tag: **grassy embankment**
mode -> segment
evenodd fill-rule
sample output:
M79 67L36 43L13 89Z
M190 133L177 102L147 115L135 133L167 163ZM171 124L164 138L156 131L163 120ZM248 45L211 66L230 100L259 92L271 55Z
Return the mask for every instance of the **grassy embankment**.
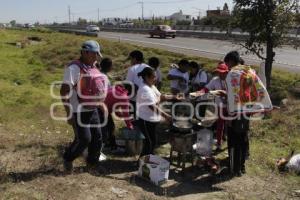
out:
M73 134L71 128L64 122L54 121L48 116L51 103L60 102L50 97L50 84L55 81L61 81L64 65L78 56L78 49L81 43L89 37L49 32L19 31L0 30L0 114L1 132L0 149L31 147L37 151L33 154L40 160L35 167L40 169L51 161L57 164L57 151L71 139ZM300 153L300 122L300 108L299 101L294 100L287 107L273 113L269 119L253 123L251 134L251 158L249 162L249 171L251 175L267 176L268 173L274 173L274 163L276 158L287 155L292 148ZM104 55L113 58L116 75L124 75L129 64L124 61L131 50L137 48L143 51L146 58L156 56L161 59L163 75L167 73L170 64L184 58L202 63L206 69L211 69L216 66L217 61L196 57L191 57L156 49L138 47L133 45L103 40L99 39ZM274 70L273 77L273 87L271 93L276 99L285 97L288 93L287 89L294 80L299 79L298 75ZM9 43L21 42L26 43L28 36L37 36L43 38L41 42L33 43L21 49ZM285 182L292 187L300 183L300 178L292 175L283 176L276 174ZM18 170L17 166L12 161L1 166L0 171L4 174L9 172L13 169ZM164 91L168 90L168 81L164 78ZM63 115L62 109L56 109L58 114ZM31 166L27 166L29 171Z

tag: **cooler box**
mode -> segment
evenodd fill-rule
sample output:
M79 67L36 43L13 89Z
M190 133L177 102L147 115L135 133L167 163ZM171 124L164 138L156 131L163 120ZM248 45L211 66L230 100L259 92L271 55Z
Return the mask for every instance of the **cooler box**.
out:
M139 163L138 177L139 176L150 181L156 185L160 185L164 183L168 180L169 174L170 163L166 160L158 156L154 155L148 155L140 158Z

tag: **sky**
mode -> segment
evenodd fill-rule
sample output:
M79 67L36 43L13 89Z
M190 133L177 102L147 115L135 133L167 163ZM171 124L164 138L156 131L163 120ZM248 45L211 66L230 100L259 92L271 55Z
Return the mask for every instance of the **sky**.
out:
M0 0L0 23L7 23L14 19L19 23L33 23L38 22L42 23L63 22L68 22L68 6L70 6L71 14L71 20L76 20L80 17L89 20L97 21L98 17L98 8L100 19L109 17L132 18L137 18L142 16L142 5L139 1L144 1L144 17L157 16L168 16L180 10L182 10L184 14L189 14L193 16L198 16L200 10L200 17L205 16L207 8L214 9L220 7L222 8L225 2L228 4L230 9L232 8L232 0Z

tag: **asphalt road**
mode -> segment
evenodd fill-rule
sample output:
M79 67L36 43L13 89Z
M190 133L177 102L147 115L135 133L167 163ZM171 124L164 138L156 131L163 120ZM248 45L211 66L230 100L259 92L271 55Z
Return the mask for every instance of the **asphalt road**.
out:
M254 55L245 55L245 49L238 44L233 44L232 42L228 41L205 39L194 38L178 37L174 39L170 38L165 39L157 38L151 38L147 35L141 34L124 33L116 32L99 32L98 37L103 38L122 41L140 45L142 46L159 48L175 52L184 53L190 55L192 55L210 58L222 60L222 59L226 53L232 50L239 50L247 64L255 65L259 65L262 61ZM275 68L279 68L287 71L300 73L300 51L288 46L283 47L275 50L276 54L274 66Z

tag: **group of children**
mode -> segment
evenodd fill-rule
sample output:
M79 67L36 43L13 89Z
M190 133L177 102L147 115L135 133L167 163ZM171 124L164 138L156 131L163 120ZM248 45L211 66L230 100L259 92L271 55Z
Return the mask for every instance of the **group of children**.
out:
M126 81L133 83L135 89L130 88L127 90L136 92L136 97L131 98L131 103L134 107L138 107L140 109L135 109L136 111L139 127L146 136L146 139L145 146L151 146L151 151L146 151L143 153L148 154L153 153L153 150L156 143L155 133L154 131L157 123L161 121L161 117L156 113L161 113L167 120L171 120L173 118L158 107L159 103L166 100L172 101L181 98L191 92L202 91L207 92L210 90L221 90L225 91L225 84L224 80L229 70L225 63L220 63L215 71L217 76L215 78L211 79L209 74L195 61L190 62L185 59L180 60L177 64L172 64L167 77L170 81L170 87L171 95L162 95L159 91L162 85L162 76L159 65L159 59L155 57L150 57L148 64L143 63L144 60L142 52L138 51L134 51L129 54L132 66L128 70ZM220 117L217 123L217 150L220 150L224 131L224 120ZM219 108L225 110L226 98L219 96L217 100ZM204 112L200 110L202 117L205 115L205 106L204 108Z
M220 115L217 124L217 150L220 150L225 126L225 121L223 117L226 112L226 87L225 80L230 69L236 66L240 65L244 62L241 58L238 52L234 51L227 54L224 59L224 62L220 62L214 72L216 76L211 81L209 76L198 63L189 61L184 59L180 60L177 64L172 65L167 77L170 82L171 95L164 95L160 93L155 86L157 83L156 79L159 68L153 68L143 63L143 54L139 51L133 51L130 56L132 67L129 68L126 80L133 83L136 93L136 98L131 99L131 103L136 106L136 112L138 121L137 125L146 137L144 150L142 155L148 154L152 154L156 143L155 126L164 118L169 121L172 120L172 116L160 109L159 103L166 100L171 101L182 100L183 95L177 94L187 94L193 92L205 93L212 90L217 91L217 95L216 102L219 112L224 115ZM249 155L249 145L248 138L249 120L241 117L231 121L228 131L228 149L229 153L231 170L235 175L240 176L245 172L245 161Z
M135 50L130 53L128 58L131 63L131 67L128 68L126 79L127 82L132 83L133 87L125 84L125 87L132 97L130 100L131 104L134 108L134 114L136 118L136 124L146 137L145 146L142 155L150 154L152 153L157 142L155 131L153 131L158 123L164 118L169 121L173 118L158 106L162 101L178 99L180 93L181 94L186 95L191 92L207 92L211 90L225 91L225 78L229 70L226 64L221 61L214 72L216 76L212 79L210 78L210 74L205 71L200 64L194 61L190 62L185 59L180 60L177 64L172 64L169 72L167 78L170 82L170 90L172 95L162 95L159 91L162 86L162 74L160 68L160 60L156 57L150 57L147 64L144 63L144 57L141 51ZM217 140L217 150L221 149L223 135L225 123L220 115L217 122L216 136ZM103 58L99 66L102 73L106 74L112 70L112 61L108 58ZM109 115L109 119L108 128L103 132L108 133L109 143L115 146L113 134L114 127L111 115ZM219 109L220 109L218 113L226 113L226 99L221 95L215 99ZM131 121L126 121L128 127L133 128ZM204 112L200 110L202 118L205 114L205 106L204 108ZM108 102L112 102L110 98L107 98Z
M131 65L128 69L125 81L121 84L115 85L111 84L108 74L113 68L112 60L104 57L98 66L100 72L95 71L96 62L101 55L100 50L100 45L95 41L87 41L82 45L81 54L81 58L67 67L65 71L63 84L61 90L62 97L68 96L71 89L73 92L71 98L63 98L63 103L71 103L71 109L67 106L65 106L68 116L72 116L69 122L74 127L75 138L71 146L67 148L64 157L64 165L66 170L72 168L72 161L76 158L88 147L88 151L87 164L97 164L103 142L110 144L113 148L116 144L113 132L115 128L112 113L124 119L128 128L133 129L137 128L145 135L143 150L140 156L153 154L157 141L155 130L157 125L163 120L171 122L173 118L170 114L164 111L159 105L162 101L180 101L184 99L185 94L192 92L207 92L211 90L215 90L219 91L217 100L218 110L226 111L226 98L225 77L232 67L239 65L242 61L238 52L231 52L226 55L223 62L219 63L215 71L217 76L211 79L209 74L203 70L202 66L196 62L183 59L176 64L172 65L167 77L170 82L170 86L171 94L162 94L160 90L162 86L162 74L159 67L160 65L159 59L155 57L150 58L147 65L144 62L144 57L142 52L138 50L130 52L128 57ZM238 176L245 172L245 167L244 165L248 148L248 134L249 122L245 119L238 119L232 121L228 136L229 155L233 167L232 171ZM85 93L94 95L90 92L95 89L99 93L106 93L105 99L99 99L100 105L86 108L80 106L82 99L79 94L78 85L82 85L82 73L91 74L93 78L89 79L90 84L96 85L85 85L93 88L86 88ZM217 123L217 132L218 148L221 148L221 142L224 129L224 121L221 116ZM105 126L101 128L89 125L100 124L103 122ZM83 124L73 119L80 119ZM238 129L242 123L243 130ZM129 112L133 111L134 118ZM97 76L102 77L100 81Z

